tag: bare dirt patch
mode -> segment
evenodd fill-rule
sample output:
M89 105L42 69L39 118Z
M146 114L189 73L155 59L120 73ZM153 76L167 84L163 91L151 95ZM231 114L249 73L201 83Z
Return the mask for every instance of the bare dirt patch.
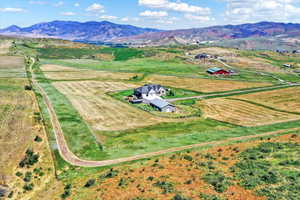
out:
M243 126L254 126L270 124L282 122L291 120L296 119L300 119L300 116L298 115L275 111L264 107L241 101L231 99L221 98L216 99L200 100L198 104L203 111L205 116L211 118L218 120L227 122Z
M273 84L266 83L250 82L223 80L202 79L198 78L188 78L171 76L155 75L150 75L143 81L146 83L153 83L160 84L166 86L192 90L202 92L208 93L209 92L217 92L233 90L249 88L258 87L268 86Z

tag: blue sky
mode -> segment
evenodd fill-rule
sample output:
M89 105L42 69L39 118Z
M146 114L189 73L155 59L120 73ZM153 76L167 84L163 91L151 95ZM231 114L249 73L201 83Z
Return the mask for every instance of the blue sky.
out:
M0 7L0 29L13 24L23 27L42 22L46 22L55 20L88 21L100 21L107 20L117 23L137 25L138 26L165 29L176 29L228 24L236 24L263 21L290 22L300 23L300 0L1 0Z

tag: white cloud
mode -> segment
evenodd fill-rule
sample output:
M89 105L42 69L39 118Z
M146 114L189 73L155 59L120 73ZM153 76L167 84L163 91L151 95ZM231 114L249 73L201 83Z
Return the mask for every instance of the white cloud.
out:
M24 12L26 11L22 8L14 8L8 7L6 8L0 8L0 12Z
M129 18L128 17L124 17L119 20L123 22L128 22L129 20Z
M266 21L289 21L293 20L293 17L298 16L300 11L300 7L296 3L300 2L299 0L222 0L227 2L227 9L225 13L226 21L229 21L231 23L243 23L247 22Z
M114 20L119 18L116 16L103 15L99 17L100 19L107 20Z
M75 3L74 6L76 7L80 7L80 4L79 3Z
M91 12L99 12L103 13L104 11L104 6L100 4L96 3L95 3L91 5L86 9L86 11Z
M28 2L30 3L29 4L41 5L45 5L49 3L45 1L38 1L32 0Z
M141 13L140 12L140 16L147 17L152 17L156 18L159 17L157 18L161 17L165 17L168 16L168 13L164 11L151 11L147 10L145 11Z
M148 7L175 11L180 12L193 13L197 13L202 15L206 15L210 14L211 11L210 8L205 8L198 6L190 5L186 3L180 2L181 1L174 2L167 0L139 0L139 5Z
M166 25L174 24L174 21L170 20L166 20L160 19L161 20L157 20L156 23L163 24L168 24Z
M60 7L64 5L64 2L62 1L60 1L54 4L55 7Z
M189 20L196 20L200 22L207 22L213 20L208 16L202 16L189 14L185 14L184 17Z
M72 12L62 12L61 15L66 16L73 16L77 14L73 12Z

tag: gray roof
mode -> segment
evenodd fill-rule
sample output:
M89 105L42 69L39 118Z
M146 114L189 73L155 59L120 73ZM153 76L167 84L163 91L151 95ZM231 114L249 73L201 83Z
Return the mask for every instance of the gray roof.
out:
M143 94L147 94L152 90L156 91L157 93L161 87L162 89L162 86L161 85L151 84L147 84L143 86L136 89L135 90L135 91L140 93Z
M218 72L219 71L223 69L216 67L214 67L209 69L208 68L207 72L212 73Z
M151 104L161 109L162 109L167 106L173 106L173 105L164 100L160 99L153 99L155 100L151 100L150 103Z

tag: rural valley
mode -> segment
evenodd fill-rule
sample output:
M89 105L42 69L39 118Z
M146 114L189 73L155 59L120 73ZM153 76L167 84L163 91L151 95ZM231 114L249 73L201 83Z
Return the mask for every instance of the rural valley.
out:
M182 46L131 48L115 48L91 45L53 39L25 39L4 37L0 40L2 44L1 70L1 143L6 153L1 155L1 185L2 194L11 199L248 199L298 199L299 194L300 78L298 74L300 55L291 52L283 53L266 50L241 50L233 48L202 46Z
M207 1L185 0L55 0L1 0L0 7L0 200L300 200L300 0L211 0Z

